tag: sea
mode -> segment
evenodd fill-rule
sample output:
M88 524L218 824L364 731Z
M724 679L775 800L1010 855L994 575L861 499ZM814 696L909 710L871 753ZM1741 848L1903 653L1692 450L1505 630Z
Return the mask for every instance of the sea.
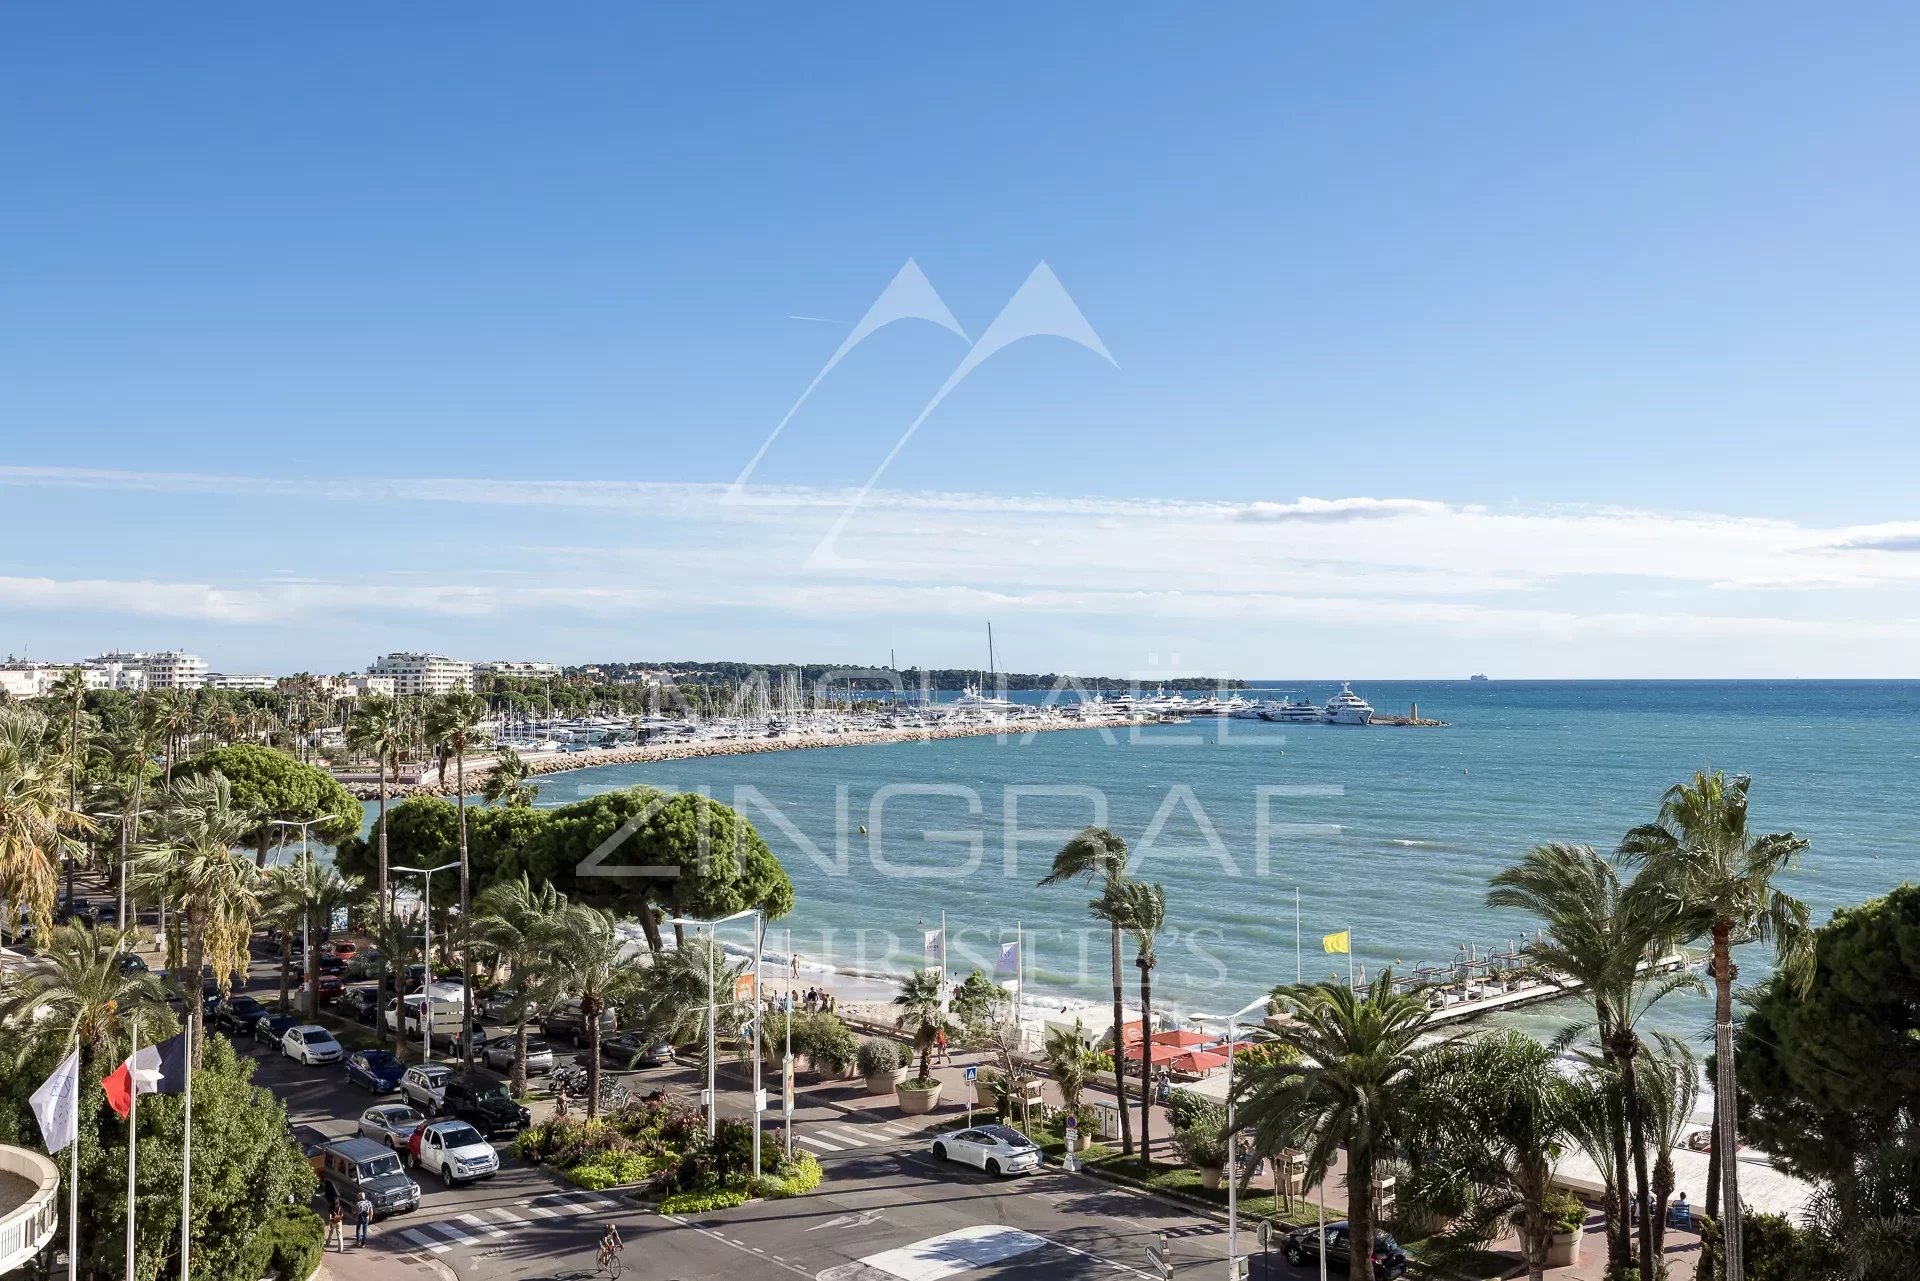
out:
M635 784L705 792L745 812L786 867L796 889L794 912L771 925L768 946L845 974L899 975L934 961L943 927L949 973L1018 974L1028 1007L1097 1008L1111 1000L1108 931L1089 913L1092 885L1041 885L1053 854L1077 828L1098 823L1128 841L1134 877L1163 886L1166 925L1154 941L1153 1004L1173 1022L1242 1007L1278 984L1375 974L1514 950L1538 922L1485 904L1489 878L1538 843L1567 840L1610 850L1631 826L1654 819L1664 789L1702 769L1751 774L1753 830L1795 832L1812 842L1801 865L1782 881L1824 921L1833 909L1879 896L1920 872L1915 776L1920 767L1920 681L1353 681L1378 712L1444 720L1438 727L1284 725L1232 720L759 753L591 768L539 778L541 805L556 805ZM1660 1003L1647 1025L1692 1039L1707 1032L1707 999L1679 992ZM1580 1016L1576 1000L1504 1015L1505 1021L1543 1034ZM1244 694L1325 701L1339 682L1260 680ZM1743 983L1767 972L1764 948L1742 955ZM1137 1001L1136 943L1128 940L1125 983ZM1344 932L1351 951L1328 952L1325 937ZM728 928L749 945L751 922Z

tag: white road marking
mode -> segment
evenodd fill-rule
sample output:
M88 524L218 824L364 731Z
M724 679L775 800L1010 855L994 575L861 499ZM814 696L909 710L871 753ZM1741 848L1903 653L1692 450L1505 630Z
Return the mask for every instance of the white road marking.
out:
M529 1213L544 1218L564 1217L561 1210L529 1201L522 1204L522 1208Z
M503 1207L492 1207L484 1211L503 1222L511 1224L521 1224L527 1222L517 1212Z
M489 1223L481 1219L473 1213L459 1213L456 1218L482 1232L496 1238L507 1236L506 1230Z
M825 1135L833 1140L857 1146L867 1146L868 1140L846 1131L822 1128L818 1133Z
M555 1198L561 1205L568 1208L598 1210L606 1210L619 1208L616 1202L592 1192L564 1193Z
M680 1216L662 1213L659 1217L684 1227L688 1227L741 1252L749 1252L747 1248L717 1232L691 1223ZM787 1271L813 1281L813 1274L804 1269L779 1260L774 1260ZM764 1254L756 1257L772 1259Z
M794 1135L794 1141L823 1151L836 1152L844 1150L841 1145L830 1143L804 1135Z
M975 1225L861 1258L860 1264L907 1281L932 1281L1004 1261L1047 1246L1047 1238L1003 1225Z
M440 1221L423 1225L427 1229L439 1233L447 1237L457 1244L473 1244L477 1242L477 1238L473 1237L457 1226L447 1221Z
M421 1231L414 1229L402 1229L401 1235L419 1247L437 1254L448 1252L452 1248L447 1244L434 1240Z

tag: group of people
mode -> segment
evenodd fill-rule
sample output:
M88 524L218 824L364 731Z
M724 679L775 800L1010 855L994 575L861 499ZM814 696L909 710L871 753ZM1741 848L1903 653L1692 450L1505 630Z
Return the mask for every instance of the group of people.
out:
M835 1013L838 1008L837 998L830 992L822 988L813 988L809 987L801 1001L801 1009L806 1013L820 1012Z
M349 1209L332 1184L328 1182L325 1186L327 1235L322 1247L330 1246L345 1252L344 1225ZM357 1200L350 1208L355 1224L355 1247L367 1245L374 1207L368 1195L362 1190Z

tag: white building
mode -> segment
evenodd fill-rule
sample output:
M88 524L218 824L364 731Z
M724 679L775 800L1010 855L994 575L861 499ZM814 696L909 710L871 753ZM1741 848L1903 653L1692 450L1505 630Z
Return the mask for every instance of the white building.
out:
M47 693L66 671L72 669L24 661L9 661L0 665L0 688L10 699L23 700L38 698Z
M472 664L472 672L475 677L492 676L543 679L559 676L559 667L551 662L498 660Z
M84 665L125 669L137 669L143 673L145 687L152 689L197 689L206 683L207 665L199 656L176 650L151 652L118 652L99 655Z
M95 659L79 665L87 689L109 689L136 692L147 689L147 672L141 666L130 666L118 660L106 661Z
M471 688L472 664L436 654L397 652L378 658L368 669L369 676L384 676L392 679L395 693L402 696L419 695L440 695L456 688Z
M261 674L208 673L204 682L207 688L241 691L262 691L274 689L276 683L276 678Z
M17 700L38 698L50 692L56 683L69 673L79 671L85 690L114 689L136 691L146 688L144 671L136 667L127 667L117 662L105 663L98 662L53 664L26 660L9 660L0 664L0 691Z

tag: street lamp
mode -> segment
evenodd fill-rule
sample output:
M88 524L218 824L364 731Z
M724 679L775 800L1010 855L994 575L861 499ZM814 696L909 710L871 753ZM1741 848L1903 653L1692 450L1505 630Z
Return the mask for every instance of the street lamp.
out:
M306 974L305 986L307 990L306 1009L309 1019L317 1017L317 1001L316 978L312 973L313 961L310 933L311 906L303 902L301 943L302 951L301 959L302 969ZM332 821L330 817L305 820L270 819L269 827L297 827L301 834L303 886L303 900L305 895L304 878L310 865L309 828L315 824Z
M460 864L457 860L431 868L419 868L407 866L390 866L390 872L421 874L423 878L423 974L421 1015L422 1031L422 1063L431 1062L431 1023L430 988L433 975L431 967L431 926L430 903L431 876L436 873L458 868ZM405 994L402 990L404 971L401 980L396 981L399 1020L404 1027ZM462 998L463 1002L471 995L463 987Z
M761 1053L759 1043L762 940L765 918L759 910L750 908L710 921L684 917L670 918L670 923L681 926L704 926L708 933L708 972L709 1004L707 1025L707 1131L710 1139L715 1135L717 1124L717 1037L716 1033L717 1015L714 932L718 926L750 916L755 919L754 1037L752 1174L757 1180L761 1171L761 1150L760 1117L762 1109Z
M1234 1096L1235 1028L1243 1017L1254 1010L1267 1008L1268 998L1260 998L1228 1016L1194 1013L1190 1017L1197 1023L1217 1022L1223 1025L1228 1045L1228 1061L1226 1115L1228 1207L1229 1219L1229 1278L1235 1281L1240 1277L1240 1257L1237 1244L1237 1134L1234 1123ZM1324 1249L1322 1255L1324 1268Z

